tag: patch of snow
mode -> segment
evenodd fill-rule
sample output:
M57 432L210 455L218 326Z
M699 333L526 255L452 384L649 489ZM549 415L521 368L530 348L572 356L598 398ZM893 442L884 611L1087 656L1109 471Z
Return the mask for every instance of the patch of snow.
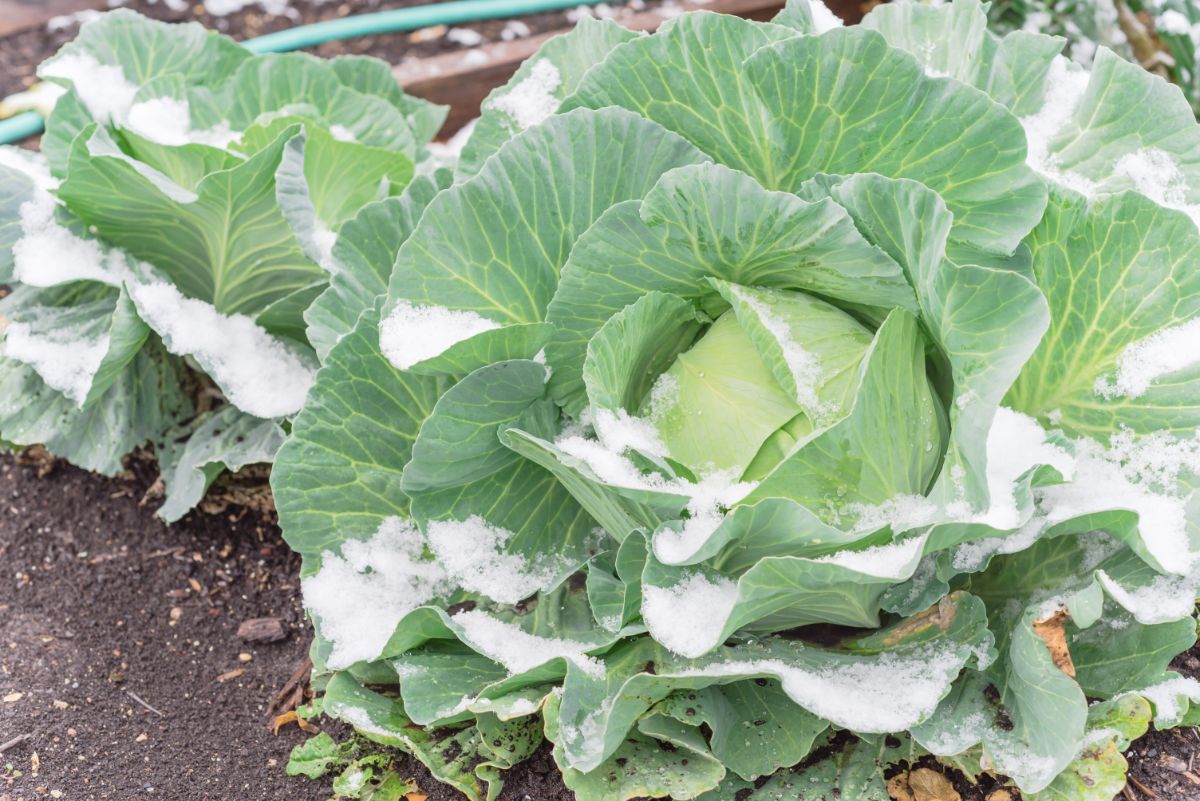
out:
M474 701L470 706L470 710L478 714L488 712L495 714L502 720L510 720L531 715L537 713L541 706L542 696L517 695L513 694L494 699L481 698Z
M0 166L19 172L31 180L39 191L47 192L58 188L59 182L50 172L46 158L42 153L23 149L12 146L0 146Z
M464 589L481 594L499 603L515 604L537 591L548 591L570 566L565 560L552 558L542 559L535 565L520 554L506 552L505 548L515 535L511 531L492 525L477 514L464 521L449 520L428 522L426 533L429 546L450 577Z
M319 221L312 233L312 244L316 249L320 266L331 275L339 272L340 268L333 255L333 249L338 237L336 232L319 224Z
M1139 531L1149 553L1169 572L1187 576L1199 555L1192 551L1186 525L1185 499L1180 497L1176 485L1181 474L1200 475L1200 434L1189 438L1177 438L1164 431L1137 439L1131 432L1123 431L1111 436L1108 449L1093 440L1083 439L1076 442L1076 470L1073 482L1039 488L1039 503L1051 524L1090 513L1118 509L1128 509L1139 514Z
M1151 625L1175 621L1191 616L1195 609L1197 590L1200 586L1200 576L1192 575L1187 576L1161 575L1145 586L1128 589L1113 579L1102 569L1096 575L1103 587L1112 598L1133 615L1138 622L1144 625Z
M133 287L131 294L140 315L161 337L168 350L175 354L191 356L222 390L228 401L247 413L264 418L286 417L299 411L314 380L315 367L282 341L271 335L245 314L221 314L209 303L185 297L170 283L154 282Z
M1192 24L1184 14L1174 9L1167 9L1156 17L1156 26L1159 31L1166 34L1190 36L1193 28Z
M170 146L178 146L194 143L223 148L240 136L225 122L206 130L193 130L190 126L190 109L188 101L169 97L159 97L133 104L128 110L124 127L149 140Z
M489 63L490 60L487 54L481 49L477 48L473 48L465 52L460 60L460 64L464 67L475 67Z
M417 363L440 355L453 345L481 333L500 328L500 324L472 312L430 305L417 306L403 300L398 302L386 319L380 324L380 346L385 356L398 370L405 370Z
M560 100L553 94L561 87L562 79L559 70L552 62L543 58L534 62L527 77L515 85L511 90L488 101L487 107L501 112L509 116L519 129L524 130L541 122L554 113L560 105Z
M69 14L52 17L46 24L46 29L51 32L61 31L76 27L92 21L102 16L103 12L97 9L87 8Z
M1002 406L998 408L989 431L986 446L989 508L980 514L957 506L950 511L959 521L983 524L999 530L1015 529L1021 524L1015 491L1017 479L1039 465L1049 465L1056 469L1069 481L1074 471L1074 459L1065 449L1048 441L1045 430L1031 417Z
M446 40L465 47L473 48L479 46L484 41L484 37L478 31L468 28L455 27L449 29L445 35Z
M323 552L321 568L317 573L301 580L305 604L319 622L322 635L332 643L332 649L328 661L330 668L343 669L354 663L378 658L403 617L418 607L453 589L440 565L423 557L424 541L415 525L398 517L389 517L382 522L373 536L367 541L351 540L343 543L340 556L330 551Z
M109 336L105 334L90 340L63 338L34 333L28 324L13 321L4 331L3 350L4 356L30 365L50 387L60 392L78 406L82 406L109 346Z
M1180 325L1163 329L1145 338L1126 346L1118 357L1117 369L1115 377L1100 376L1095 383L1095 393L1109 399L1121 396L1132 398L1140 397L1160 378L1200 363L1200 316Z
M355 134L349 129L343 125L339 124L335 124L329 127L329 132L333 137L337 141L352 143L357 142Z
M34 198L22 204L19 210L22 237L13 245L14 276L17 281L36 287L47 287L78 280L91 280L119 286L130 273L126 254L116 249L105 250L98 241L79 237L58 222L56 214L58 205L54 197L47 192L39 192Z
M296 9L291 8L289 0L205 0L204 5L205 11L212 16L226 16L243 10L251 5L257 4L265 14L276 16L284 16L296 20L300 19L300 14Z
M606 409L595 409L592 413L592 420L597 436L606 449L619 454L631 449L651 456L666 456L667 450L659 436L656 428L646 420L631 415L623 409L614 412Z
M1095 190L1095 183L1079 175L1063 171L1058 167L1056 157L1051 154L1050 147L1056 135L1068 128L1086 90L1090 76L1088 72L1062 56L1057 56L1052 62L1047 75L1043 105L1035 114L1022 117L1020 121L1026 133L1028 147L1026 162L1032 169L1071 189L1090 196Z
M509 20L505 25L501 32L500 37L502 41L509 41L530 36L532 32L527 24L519 20Z
M566 11L565 15L568 21L573 24L577 24L584 18L611 19L617 16L617 10L611 5L607 3L598 3L593 5L586 5L582 4Z
M719 645L723 628L736 603L738 592L737 583L724 577L710 578L699 572L692 572L672 587L666 588L646 583L642 585L642 616L651 636L670 651L686 658L697 658Z
M919 561L928 536L922 535L910 537L890 543L856 551L844 550L816 559L817 562L836 565L866 575L897 580L906 580L911 576Z
M121 67L99 63L95 57L87 53L68 53L59 56L44 64L38 72L42 77L66 80L72 84L77 94L91 116L101 123L121 122L132 104L138 87L126 79Z
M1138 192L1162 205L1188 214L1196 225L1200 228L1200 205L1187 203L1188 187L1185 178L1173 156L1165 151L1155 148L1144 148L1121 156L1114 165L1114 177L1128 180Z
M1001 536L985 538L964 543L955 548L952 558L952 565L955 570L966 572L975 572L981 569L991 556L1016 553L1031 547L1037 540L1046 526L1046 518L1035 515L1019 529Z
M844 26L843 20L834 14L822 0L809 0L810 10L814 26L814 33L819 34Z
M911 728L931 715L966 661L953 650L930 646L905 653L885 652L873 658L839 661L820 666L806 666L801 663L773 659L717 663L683 674L709 676L770 675L779 679L786 694L800 706L840 727L863 733L889 733Z
M555 441L556 448L585 463L598 479L613 486L685 496L688 515L679 531L664 526L655 533L653 545L656 556L666 564L679 564L684 562L702 546L723 521L723 510L733 506L757 487L757 482L740 482L733 471L719 471L705 476L698 482L644 474L622 453L606 446L603 442L585 437L569 428Z
M939 511L933 502L923 496L917 495L898 495L880 504L870 505L860 503L848 504L840 510L840 514L848 515L853 518L853 527L855 531L872 531L889 525L895 534L931 523Z
M1154 722L1156 727L1165 729L1178 724L1179 719L1186 709L1185 703L1200 703L1200 682L1193 678L1175 677L1137 692L1153 704L1155 713Z
M474 649L505 667L511 675L525 673L554 659L563 658L593 676L602 677L605 670L601 662L585 653L596 645L559 638L548 638L530 634L514 624L503 621L481 610L471 610L455 613L450 619L463 630L463 636Z

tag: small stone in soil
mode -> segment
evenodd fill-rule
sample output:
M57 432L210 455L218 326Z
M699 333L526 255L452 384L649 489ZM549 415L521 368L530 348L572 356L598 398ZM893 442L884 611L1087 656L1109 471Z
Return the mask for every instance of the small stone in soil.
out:
M279 618L270 617L245 620L238 626L237 636L247 642L275 642L285 639L287 635L282 622Z

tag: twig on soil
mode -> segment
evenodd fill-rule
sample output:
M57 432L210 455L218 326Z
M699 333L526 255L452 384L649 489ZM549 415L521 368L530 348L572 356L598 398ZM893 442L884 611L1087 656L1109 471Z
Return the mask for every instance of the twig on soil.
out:
M181 547L175 547L157 551L146 554L142 557L144 561L161 558L169 556L174 556L182 553L184 549Z
M153 713L161 717L167 717L164 713L152 706L141 698L135 693L129 690L124 691L129 697L142 706Z
M309 657L305 656L298 664L292 675L273 699L267 710L268 718L272 720L279 716L297 708L304 701L304 691L311 674L312 664Z
M1131 776L1128 778L1128 782L1133 784L1140 792L1151 798L1157 798L1158 794L1135 778Z
M21 734L1 744L0 745L0 754L1 754L22 743L31 738L31 734Z

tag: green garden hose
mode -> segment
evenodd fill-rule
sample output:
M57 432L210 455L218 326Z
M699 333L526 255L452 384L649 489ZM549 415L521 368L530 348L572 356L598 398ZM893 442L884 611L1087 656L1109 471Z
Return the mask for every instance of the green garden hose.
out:
M271 33L242 42L243 46L255 53L280 52L311 47L325 42L418 29L441 24L451 24L502 18L596 4L603 0L456 0L450 2L396 9L323 21ZM0 121L0 144L13 143L43 131L43 118L37 113L30 110Z

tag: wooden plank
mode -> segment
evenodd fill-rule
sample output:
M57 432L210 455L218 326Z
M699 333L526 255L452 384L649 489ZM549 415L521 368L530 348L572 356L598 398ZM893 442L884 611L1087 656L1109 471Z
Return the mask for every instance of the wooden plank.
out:
M447 53L402 64L393 69L397 79L408 93L450 107L448 118L441 132L442 136L452 134L477 115L481 104L491 90L507 82L522 62L535 53L547 39L570 30L565 28L545 34L507 42L503 41L486 44L476 48ZM771 19L783 5L782 0L681 0L671 12L702 10L731 14L758 20ZM632 30L653 32L669 17L655 9L616 17L615 21Z
M65 15L88 9L101 9L106 7L106 0L0 0L0 37L24 30L44 25L54 17Z

